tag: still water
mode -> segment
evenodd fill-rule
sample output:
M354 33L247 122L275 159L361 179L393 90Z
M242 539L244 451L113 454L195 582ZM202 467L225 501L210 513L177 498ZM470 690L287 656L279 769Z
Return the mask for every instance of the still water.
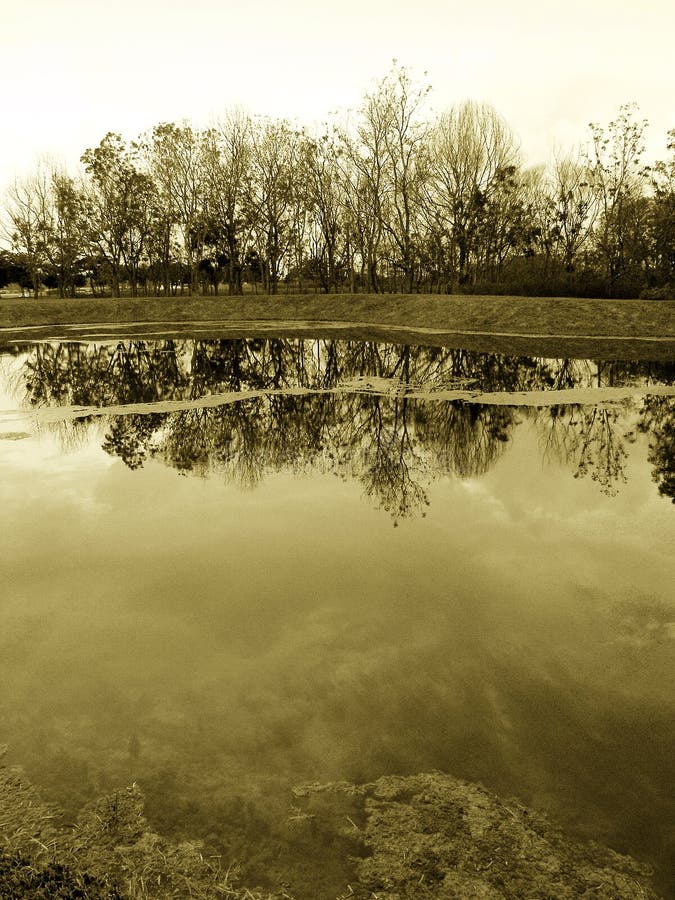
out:
M540 359L368 342L254 339L16 345L0 354L0 497L3 525L0 547L0 739L37 785L71 815L90 797L137 780L146 796L146 812L156 831L204 840L227 860L239 860L250 883L290 882L299 897L334 897L350 873L344 846L318 828L310 841L293 834L290 786L309 780L372 780L383 774L444 770L549 813L571 832L652 861L663 892L674 897L675 757L675 365Z

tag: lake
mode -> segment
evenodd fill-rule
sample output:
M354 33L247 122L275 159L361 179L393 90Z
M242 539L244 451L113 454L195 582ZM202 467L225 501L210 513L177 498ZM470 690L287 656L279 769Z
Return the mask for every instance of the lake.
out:
M308 781L369 781L387 773L448 772L547 812L570 832L652 862L663 894L675 897L675 752L675 364L517 357L393 343L261 337L232 340L157 340L14 344L0 351L0 493L3 521L0 620L0 739L34 782L71 817L92 796L137 781L153 828L167 834L204 839L227 860L238 860L252 884L290 883L300 898L332 898L350 876L346 844L318 827L310 838L289 826L291 786Z

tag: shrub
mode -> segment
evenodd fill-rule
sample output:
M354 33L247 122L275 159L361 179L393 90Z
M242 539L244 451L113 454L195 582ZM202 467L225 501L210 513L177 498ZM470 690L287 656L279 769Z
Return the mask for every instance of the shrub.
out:
M640 293L640 299L651 300L675 300L675 289L669 283L658 287L646 288Z

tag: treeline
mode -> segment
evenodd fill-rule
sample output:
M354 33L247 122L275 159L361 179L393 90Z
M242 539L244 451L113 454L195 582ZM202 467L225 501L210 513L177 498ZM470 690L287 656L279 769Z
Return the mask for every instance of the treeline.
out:
M591 125L587 146L546 166L524 167L514 134L491 106L467 101L430 120L426 115L428 87L418 84L406 69L395 66L365 97L353 119L312 134L281 120L258 118L234 110L213 127L201 130L186 124L161 123L132 143L111 132L82 155L83 173L76 177L47 163L8 191L5 213L8 248L0 256L0 283L17 282L36 296L46 288L71 297L82 287L97 295L242 294L246 290L276 293L286 291L450 292L669 298L675 285L675 128L668 133L668 158L649 167L644 161L645 123L634 106L624 106L608 126Z

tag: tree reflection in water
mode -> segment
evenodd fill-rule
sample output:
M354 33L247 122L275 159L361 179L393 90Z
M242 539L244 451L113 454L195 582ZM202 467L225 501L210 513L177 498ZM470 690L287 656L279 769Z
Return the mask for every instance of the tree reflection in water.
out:
M128 341L115 345L43 344L33 347L22 371L29 404L101 406L195 400L215 394L241 393L240 400L170 412L152 409L110 417L102 448L134 470L150 458L160 459L183 473L218 474L248 488L258 484L268 471L314 469L361 481L366 494L397 521L427 508L426 487L435 476L451 474L463 479L484 475L496 463L520 420L532 419L539 433L542 456L567 465L576 477L591 477L605 493L614 494L626 479L627 448L638 431L650 433L649 460L661 494L675 498L675 406L672 398L648 396L612 404L524 407L433 399L433 391L452 388L506 392L674 383L674 365L521 357L475 353L464 350L373 342L255 338L234 340ZM412 389L429 391L429 398L415 400L405 394ZM85 417L70 424L71 431L88 427Z
M624 403L610 408L599 406L568 406L550 408L548 421L539 416L542 433L542 451L545 459L556 459L573 470L575 478L588 476L600 485L602 491L609 495L617 494L620 484L626 482L625 465L628 453L624 442L633 442L635 438L628 424L631 403Z
M660 494L671 498L675 504L675 405L671 398L661 397L649 397L646 402L644 411L639 424L640 431L650 434L648 460L653 467L652 475Z

